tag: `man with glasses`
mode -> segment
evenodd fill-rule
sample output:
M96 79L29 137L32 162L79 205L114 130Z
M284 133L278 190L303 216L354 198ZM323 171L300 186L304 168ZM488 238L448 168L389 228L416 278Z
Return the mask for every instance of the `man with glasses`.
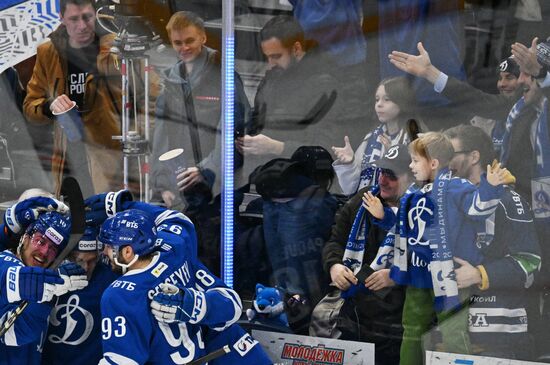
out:
M540 249L533 221L533 214L529 205L518 193L506 185L505 192L496 210L477 234L476 245L484 257L481 265L473 266L467 261L455 256L455 270L458 288L472 288L473 294L469 308L469 333L473 353L483 355L516 359L529 360L532 354L532 341L528 333L528 302L529 294L534 292L526 290L533 284L534 277L539 271L541 262ZM450 138L455 154L449 165L453 175L470 180L474 184L479 184L484 168L493 161L494 152L491 147L490 138L478 127L461 125L447 130L445 134Z
M74 264L64 264L57 270L47 269L67 245L70 236L71 224L70 217L53 210L67 207L51 198L38 197L24 200L9 208L6 213L4 227L13 236L21 235L19 245L12 250L6 250L0 253L0 324L3 324L23 301L27 301L29 304L5 335L0 338L0 364L40 364L41 343L47 327L47 321L51 308L50 302L54 296L59 296L71 291L81 289L88 284L83 270ZM33 205L37 208L24 208Z
M353 228L358 217L363 202L371 188L367 187L361 190L347 202L337 215L330 238L323 250L324 270L330 274L332 284L342 291L347 297L340 313L342 317L338 325L347 322L352 326L336 327L342 332L339 339L369 342L376 344L375 351L376 364L399 364L399 352L402 334L401 317L404 300L404 291L402 287L395 287L389 276L389 267L392 261L393 247L384 245L394 237L373 223L373 217L365 210L363 221L356 232ZM382 169L378 179L379 196L385 206L397 208L399 201L413 181L409 165L411 161L406 144L390 147L383 158L375 162L375 166ZM364 246L363 252L357 256L350 252L351 246L357 247ZM317 325L312 320L312 329ZM393 286L385 290L379 290L389 286Z

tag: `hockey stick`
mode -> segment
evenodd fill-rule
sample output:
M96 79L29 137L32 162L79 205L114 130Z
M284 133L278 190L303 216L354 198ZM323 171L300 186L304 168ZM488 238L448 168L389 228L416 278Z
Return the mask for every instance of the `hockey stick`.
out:
M189 363L186 364L188 365L201 365L224 355L225 355L231 351L230 346L226 345L221 348L210 353L193 361Z
M71 234L68 244L52 263L47 267L50 269L56 269L76 246L80 240L84 232L85 226L85 222L84 203L82 193L77 181L72 177L65 177L62 183L60 195L63 197L64 202L68 204L70 208L71 218ZM27 307L29 303L28 301L22 301L20 304L6 321L2 324L2 328L0 330L0 338L9 330L16 320Z

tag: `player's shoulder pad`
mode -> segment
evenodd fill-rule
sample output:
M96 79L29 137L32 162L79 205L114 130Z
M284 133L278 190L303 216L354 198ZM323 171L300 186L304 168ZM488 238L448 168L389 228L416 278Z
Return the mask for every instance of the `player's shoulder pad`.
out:
M102 315L122 314L126 316L135 312L143 311L142 306L148 306L148 302L145 297L145 294L140 290L127 290L128 286L128 282L121 281L119 277L119 280L115 280L103 293L101 298L100 305Z
M525 199L519 194L506 186L504 195L501 198L500 205L503 209L505 215L507 219L524 222L533 222L533 217L531 208Z
M179 223L183 226L189 226L193 227L193 223L191 221L187 216L180 212L171 210L166 210L158 215L155 220L155 227L156 225L160 231L160 226L169 222L173 224Z

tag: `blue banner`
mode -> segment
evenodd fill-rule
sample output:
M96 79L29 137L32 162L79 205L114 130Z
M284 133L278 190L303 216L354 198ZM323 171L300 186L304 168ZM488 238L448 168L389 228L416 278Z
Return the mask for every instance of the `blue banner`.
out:
M37 45L44 41L51 32L57 27L60 22L59 17L59 0L33 0L29 1L11 0L0 0L0 72L32 56L36 53L36 49Z
M0 10L3 10L18 4L25 2L27 0L0 0Z

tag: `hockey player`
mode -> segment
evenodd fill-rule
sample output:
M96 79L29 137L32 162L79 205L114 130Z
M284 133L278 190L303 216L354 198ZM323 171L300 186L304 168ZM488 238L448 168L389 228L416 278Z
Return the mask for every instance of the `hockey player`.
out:
M0 323L4 323L22 301L29 301L28 305L12 326L0 340L0 364L40 364L40 349L42 340L47 327L47 319L51 309L49 302L53 297L62 295L69 291L77 290L86 286L87 280L83 270L74 264L64 264L57 270L46 269L52 263L68 242L71 224L70 217L51 211L38 214L36 220L25 227L24 219L16 214L12 215L17 220L5 221L12 232L24 231L17 248L14 252L7 250L0 253ZM18 212L17 206L13 206L11 211ZM31 209L28 214L34 214Z
M480 265L476 266L461 258L455 257L456 266L455 270L458 288L472 287L473 295L469 309L469 331L474 354L513 359L530 360L532 345L528 332L528 298L535 293L527 290L533 283L534 276L540 268L541 261L539 245L533 221L533 214L529 205L523 198L507 185L505 191L495 212L488 219L483 230L477 234L476 246L483 252L483 260ZM455 154L450 163L450 168L457 176L468 179L474 184L479 184L482 172L481 167L491 162L494 153L490 147L490 139L477 127L462 125L445 131L455 149Z
M57 211L63 214L67 213L69 210L65 204L55 199L48 193L40 189L29 189L22 194L18 202L6 210L4 217L4 221L0 226L0 250L13 246L17 246L18 242L26 227L31 223L35 222L40 212L53 211ZM39 196L31 196L33 195L41 195Z
M100 261L100 254L103 246L96 240L99 232L99 227L93 226L87 226L83 236L75 249L69 256L69 260L81 266L86 272L89 283L86 288L66 294L58 298L50 315L48 333L45 340L42 359L42 365L63 365L72 363L82 365L97 365L102 357L100 300L105 289L118 277L107 264Z
M113 202L121 203L112 193L98 195L95 203L89 198L89 204L101 209L101 203L106 203L106 212L127 209L107 219L103 224L98 238L105 246L104 252L111 261L112 269L124 274L105 291L101 301L103 350L103 358L99 364L184 364L205 355L211 349L204 343L212 337L206 330L222 333L230 329L227 339L235 339L232 324L240 318L242 307L239 295L213 275L197 258L196 234L192 223L181 213L139 202L124 202L113 209ZM171 290L165 284L177 285L177 293L183 297L186 317L181 316L171 323L157 322L150 311L150 302L155 295L163 290ZM240 356L242 363L271 364L261 347L245 332L235 343L231 343ZM217 343L222 343L216 335Z

